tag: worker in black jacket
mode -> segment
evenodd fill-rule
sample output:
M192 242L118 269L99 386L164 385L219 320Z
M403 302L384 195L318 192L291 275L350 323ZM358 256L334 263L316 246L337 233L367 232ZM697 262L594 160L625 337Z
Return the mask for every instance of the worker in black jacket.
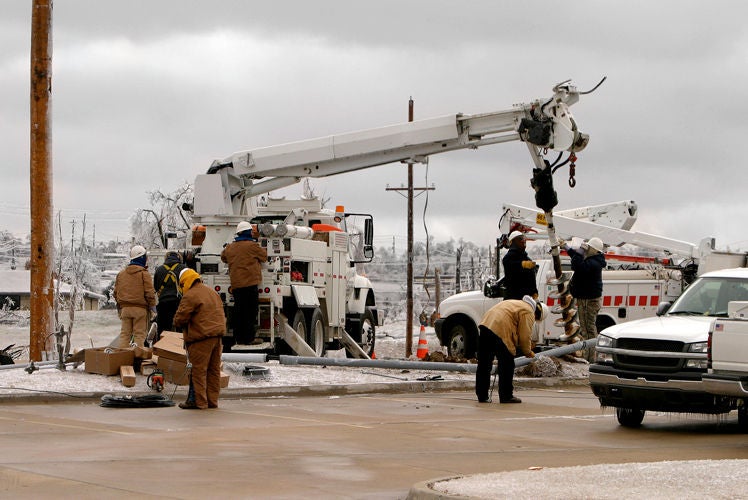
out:
M154 288L158 297L156 322L158 334L154 342L158 340L162 331L169 331L173 330L173 319L180 302L181 295L177 287L179 274L185 267L178 252L168 251L163 264L157 268L154 274Z
M526 239L523 233L519 231L513 231L508 237L509 248L502 260L505 275L504 282L506 290L504 298L507 299L522 300L525 295L529 295L535 299L539 296L536 281L536 263L530 259L526 251Z

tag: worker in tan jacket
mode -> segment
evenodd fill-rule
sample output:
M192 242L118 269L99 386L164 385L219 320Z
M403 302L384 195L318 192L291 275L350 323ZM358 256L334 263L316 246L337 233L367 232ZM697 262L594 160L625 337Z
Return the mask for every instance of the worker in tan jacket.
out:
M521 300L508 299L500 302L489 309L485 314L480 324L477 354L478 361L475 389L479 402L492 402L489 396L490 378L494 358L498 359L498 389L500 403L521 403L520 399L513 396L514 359L520 352L529 358L534 357L531 340L535 320L540 321L547 315L548 308L544 304L537 302L529 295L525 295Z
M250 222L242 221L237 225L235 241L227 245L221 253L221 260L228 264L231 287L231 292L234 298L234 306L232 312L232 321L233 337L236 344L245 345L251 344L255 341L256 327L258 311L258 286L262 281L262 264L267 261L267 251L256 242Z
M119 272L116 278L113 294L116 302L119 316L121 320L121 328L119 340L119 346L123 348L129 347L132 342L143 348L145 340L148 322L151 315L155 315L156 297L151 276L147 270L147 256L145 248L139 245L134 245L130 251L131 260L127 267Z
M182 409L194 409L217 408L220 391L220 374L222 347L221 339L226 331L226 321L221 298L213 289L203 284L198 273L192 269L186 268L180 272L179 283L182 293L182 298L173 320L174 326L182 330L185 345L189 361L192 365L189 391L195 395L179 405Z

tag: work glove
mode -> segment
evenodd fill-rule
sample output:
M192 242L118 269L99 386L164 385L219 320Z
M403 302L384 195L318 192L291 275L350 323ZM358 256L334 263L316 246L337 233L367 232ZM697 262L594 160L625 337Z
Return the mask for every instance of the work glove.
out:
M522 261L522 268L527 269L533 269L536 267L536 263L534 261L530 260L525 260L527 261Z
M565 249L567 244L567 243L565 240L561 239L559 239L558 242L559 247Z
M535 353L532 351L531 351L525 355L527 356L525 357L529 358L533 358L535 357Z

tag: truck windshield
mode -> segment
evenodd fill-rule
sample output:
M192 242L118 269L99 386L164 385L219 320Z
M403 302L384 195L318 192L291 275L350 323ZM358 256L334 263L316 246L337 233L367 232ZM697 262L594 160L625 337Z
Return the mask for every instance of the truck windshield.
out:
M748 280L736 278L714 278L700 278L690 285L676 301L668 312L669 315L699 315L723 317L727 317L727 306L729 301L748 301Z

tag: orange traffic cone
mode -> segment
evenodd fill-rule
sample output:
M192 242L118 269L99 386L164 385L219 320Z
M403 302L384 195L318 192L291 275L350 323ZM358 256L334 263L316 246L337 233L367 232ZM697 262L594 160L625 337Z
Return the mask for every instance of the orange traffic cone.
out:
M375 352L372 352L371 357L369 357L373 360L377 359L376 356Z
M418 359L424 359L428 353L428 345L425 332L425 328L423 325L420 327L420 331L417 352L416 354Z

